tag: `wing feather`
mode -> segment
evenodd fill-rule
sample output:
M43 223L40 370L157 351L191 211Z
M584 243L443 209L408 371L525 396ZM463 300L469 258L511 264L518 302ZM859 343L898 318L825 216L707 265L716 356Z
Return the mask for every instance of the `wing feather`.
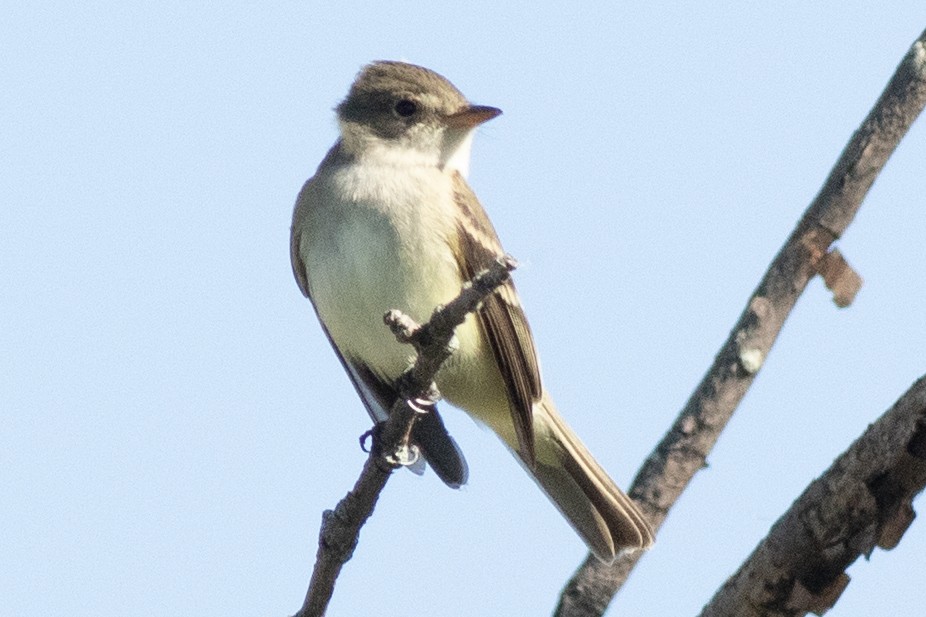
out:
M532 335L513 283L509 281L487 299L478 313L479 320L490 343L508 392L509 401L521 456L527 464L533 466L535 459L535 443L533 421L533 407L541 398L542 390L539 366ZM459 243L458 259L464 278L469 280L504 253L496 233L486 213L463 178L457 173L454 177L454 197L463 215L458 229Z

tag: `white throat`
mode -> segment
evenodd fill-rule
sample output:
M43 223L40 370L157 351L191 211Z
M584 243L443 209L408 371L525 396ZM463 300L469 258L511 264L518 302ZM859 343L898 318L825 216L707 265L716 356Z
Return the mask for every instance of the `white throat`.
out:
M446 169L454 170L458 171L463 178L467 178L469 170L471 150L473 141L473 131L470 130L460 139L455 142L444 154L444 159L441 165Z
M342 127L342 138L347 151L355 153L362 158L379 162L388 166L404 167L419 166L435 166L444 170L457 171L465 178L468 176L474 130L468 130L462 133L458 132L435 135L433 141L423 139L424 135L414 135L411 139L391 140L365 134L357 134Z

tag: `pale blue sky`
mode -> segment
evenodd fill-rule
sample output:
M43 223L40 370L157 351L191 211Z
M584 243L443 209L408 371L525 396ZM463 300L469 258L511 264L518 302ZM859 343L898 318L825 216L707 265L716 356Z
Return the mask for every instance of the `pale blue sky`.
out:
M7 6L0 28L0 324L0 604L7 615L290 615L300 606L313 560L320 517L351 486L364 460L356 442L369 420L290 275L287 229L295 194L337 136L332 111L362 64L374 59L405 59L442 72L475 102L500 106L506 113L479 131L470 179L507 247L523 264L515 276L537 339L548 385L564 414L620 484L626 486L700 379L762 273L914 38L926 27L926 3L911 0L891 3L847 2L662 6L643 2L588 8L475 1L443 7L398 1L372 9L369 3L20 3ZM837 310L819 280L812 283L738 413L614 605L611 615L694 615L808 483L926 369L925 264L926 129L921 118L904 141L839 246L866 281L853 307ZM586 553L581 542L494 437L449 408L445 418L470 459L471 481L462 491L449 491L432 475L396 474L336 588L331 617L397 612L438 615L549 615L563 583ZM857 564L835 617L900 614L922 604L926 523L916 521L898 548Z

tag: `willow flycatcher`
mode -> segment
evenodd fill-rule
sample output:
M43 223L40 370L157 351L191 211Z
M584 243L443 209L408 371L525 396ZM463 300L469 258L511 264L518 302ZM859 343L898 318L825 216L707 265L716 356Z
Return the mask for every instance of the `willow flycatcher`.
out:
M321 324L374 421L384 420L397 396L393 383L410 364L409 347L399 344L381 320L386 311L397 308L421 323L427 320L434 308L456 297L462 285L504 252L490 220L466 181L474 128L502 112L492 107L473 105L446 79L427 69L405 63L380 61L364 67L336 111L341 135L299 194L293 216L290 257L299 288L311 300ZM455 331L460 346L437 375L437 386L446 399L495 431L601 561L610 562L622 551L647 548L653 541L652 531L635 505L614 483L564 421L542 385L533 338L513 284L508 281ZM465 483L468 471L462 454L435 409L418 420L412 437L444 483L456 488Z

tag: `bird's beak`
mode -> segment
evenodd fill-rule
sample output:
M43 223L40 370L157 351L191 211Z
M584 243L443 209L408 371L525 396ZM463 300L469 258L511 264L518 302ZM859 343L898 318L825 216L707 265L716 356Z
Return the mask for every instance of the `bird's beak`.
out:
M496 117L502 113L500 109L489 106L472 105L452 114L446 116L445 120L447 127L462 129L470 129Z

